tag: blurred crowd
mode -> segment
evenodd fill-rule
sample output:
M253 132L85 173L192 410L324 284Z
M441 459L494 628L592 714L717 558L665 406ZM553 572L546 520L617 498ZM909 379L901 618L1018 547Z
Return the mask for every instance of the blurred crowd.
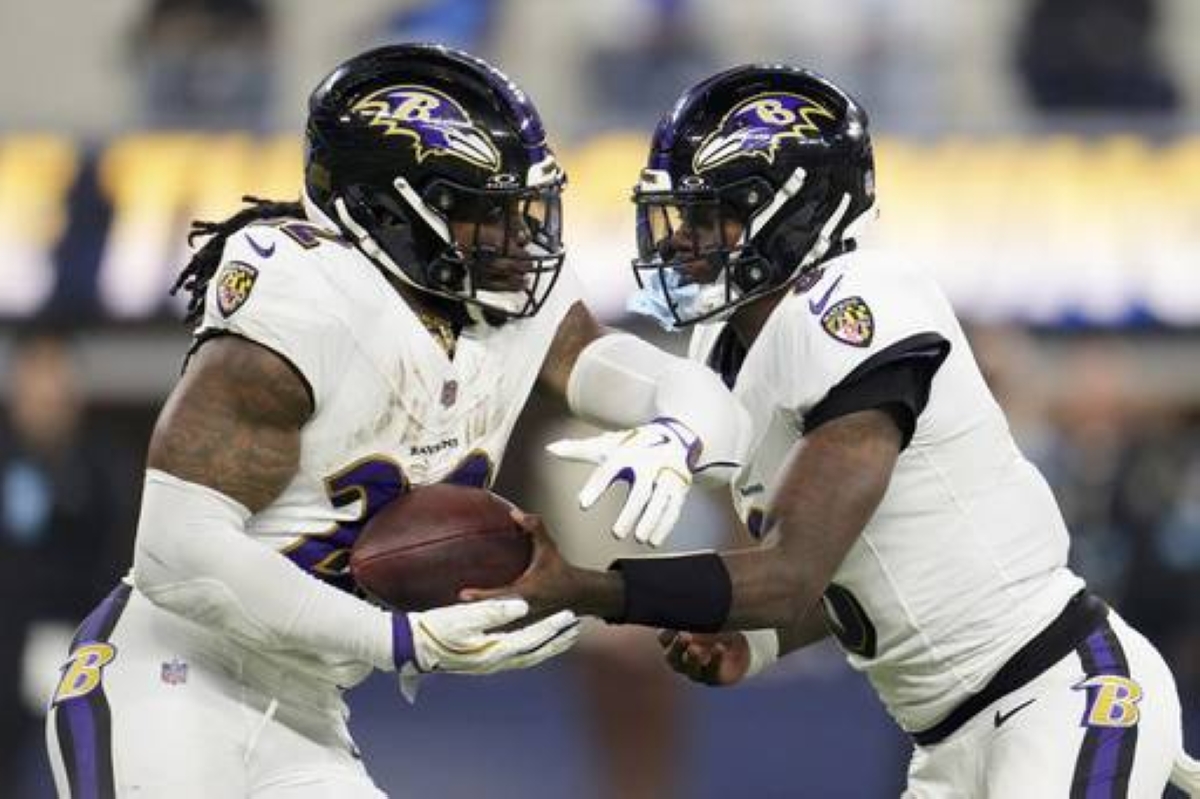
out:
M647 131L679 88L725 64L751 59L800 61L837 76L861 96L878 131L913 135L1133 128L1154 137L1195 129L1200 113L1200 51L1190 45L1200 28L1200 6L1192 0L1025 0L1009 3L962 3L955 0L843 0L832 15L828 4L790 0L624 0L587 4L537 0L435 0L364 3L352 23L323 34L296 7L325 19L338 4L248 0L149 0L130 5L123 44L136 114L106 123L111 128L285 130L304 114L298 98L328 63L369 43L401 39L436 39L493 58L527 86L557 137L578 138L607 127ZM1026 452L1045 471L1073 531L1073 565L1164 651L1180 682L1193 752L1200 741L1200 566L1200 397L1156 393L1112 351L1113 335L982 328L975 333L978 354ZM128 567L143 450L161 395L105 406L89 396L75 360L78 331L8 321L0 329L0 362L6 366L0 434L0 593L0 755L0 795L17 796L18 772L35 762L47 668L73 625ZM612 797L672 795L672 740L687 733L687 709L645 635L635 643L598 630L579 661L584 697ZM535 408L502 473L502 490L565 520L578 535L604 539L602 525L571 515L570 472L546 476L538 444L564 429L543 409ZM728 518L720 501L705 497L684 520L696 529L695 545L723 545ZM1043 390L1028 356L1049 338L1064 355L1055 361L1057 390ZM598 563L614 553L603 547L589 556ZM298 49L311 51L306 61L287 57ZM540 475L542 491L524 481Z
M844 0L832 8L821 0L615 0L586 4L538 0L361 0L349 7L312 0L120 0L71 9L72 25L63 25L58 4L8 4L0 9L0 43L11 62L72 78L52 93L35 84L13 84L2 127L56 127L94 134L120 133L132 126L292 130L303 120L303 99L326 67L368 44L405 38L438 40L477 52L502 64L533 95L559 138L579 138L613 125L649 126L679 87L723 66L749 60L800 62L835 76L862 98L876 123L893 133L931 135L953 132L1011 133L1082 116L1090 126L1132 115L1178 131L1200 118L1200 54L1193 45L1200 9L1192 0L1014 0L1002 3L963 3L952 0Z

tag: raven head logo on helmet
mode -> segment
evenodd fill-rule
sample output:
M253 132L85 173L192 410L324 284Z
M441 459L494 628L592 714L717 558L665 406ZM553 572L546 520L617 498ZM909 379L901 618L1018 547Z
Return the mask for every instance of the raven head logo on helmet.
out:
M561 235L561 194L566 179L545 139L541 119L524 93L502 72L474 56L437 45L403 44L382 47L356 56L335 69L311 94L306 134L305 206L313 220L336 227L383 271L421 291L465 304L473 318L498 319L533 316L546 301L565 259Z
M456 157L493 171L500 167L500 154L485 132L476 127L465 110L451 97L429 87L408 85L386 87L369 95L356 103L351 110L366 117L368 125L380 128L384 135L405 135L412 138L418 164L430 155Z
M823 77L809 71L781 65L747 65L721 73L684 92L653 136L649 160L634 191L638 253L633 265L641 289L630 302L631 309L654 317L667 328L725 317L748 302L781 289L823 261L853 248L854 224L874 206L873 160L865 113L851 97Z
M693 170L698 173L711 169L739 157L760 157L771 163L783 138L817 138L821 134L816 119L836 120L835 115L815 100L795 94L777 92L758 95L738 104L723 118L720 125L698 148L693 159Z

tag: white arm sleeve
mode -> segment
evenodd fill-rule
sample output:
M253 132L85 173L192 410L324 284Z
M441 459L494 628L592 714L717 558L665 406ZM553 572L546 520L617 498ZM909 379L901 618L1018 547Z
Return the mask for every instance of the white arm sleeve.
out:
M749 415L716 374L699 362L671 355L630 334L613 333L599 337L581 351L568 381L567 397L569 406L576 415L607 428L637 427L659 417L671 417L684 423L698 436L703 447L696 475L712 482L726 482L743 460L751 432Z
M146 475L134 560L134 585L153 603L205 626L220 629L251 645L331 653L384 670L394 670L391 614L310 576L275 551L246 536L245 524L251 513L238 502L213 489L150 468Z

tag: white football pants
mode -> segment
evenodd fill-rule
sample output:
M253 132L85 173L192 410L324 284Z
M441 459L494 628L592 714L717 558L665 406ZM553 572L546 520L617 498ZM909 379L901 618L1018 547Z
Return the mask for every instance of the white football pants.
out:
M1107 620L1071 653L1030 682L988 706L943 741L926 747L916 747L910 764L906 799L1160 799L1181 746L1181 710L1173 675L1156 649L1110 609Z
M124 583L83 622L75 639L47 716L47 745L59 796L81 799L108 797L260 797L264 799L375 798L384 796L367 774L346 725L347 711L336 688L283 674L270 681L238 679L246 661L214 644L214 635L197 635L197 626L158 608Z

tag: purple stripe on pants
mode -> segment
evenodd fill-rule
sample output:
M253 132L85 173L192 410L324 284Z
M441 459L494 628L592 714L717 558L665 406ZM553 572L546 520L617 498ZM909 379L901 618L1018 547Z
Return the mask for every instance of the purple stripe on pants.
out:
M99 747L96 732L96 722L93 708L86 696L62 702L58 708L58 713L65 714L67 726L70 732L70 742L74 755L74 774L70 775L72 788L76 792L72 799L98 799L101 795L99 787L98 761Z
M1107 629L1106 625L1092 634L1087 638L1086 644L1092 652L1098 674L1112 674L1127 675L1127 667L1123 662L1119 663L1115 654L1109 645L1104 633Z
M73 642L73 647L83 643L107 641L116 617L123 609L131 591L128 585L121 584L118 588L111 592L89 615L80 626Z
M1127 730L1123 728L1104 728L1091 731L1099 736L1093 759L1088 782L1087 799L1110 799L1117 783L1116 774L1119 755Z
M1117 799L1127 794L1133 751L1137 741L1137 727L1104 727L1088 725L1081 751L1072 796L1082 796L1086 799ZM1104 675L1129 676L1129 667L1119 642L1106 623L1088 637L1079 651L1088 676Z
M74 796L86 799L100 799L112 795L111 751L109 711L102 682L85 694L62 700L57 704L55 711L59 732L59 746L70 749L69 755L64 752L64 762L70 772L67 776ZM127 585L121 584L102 601L80 626L72 645L72 653L84 645L107 642L133 590Z

